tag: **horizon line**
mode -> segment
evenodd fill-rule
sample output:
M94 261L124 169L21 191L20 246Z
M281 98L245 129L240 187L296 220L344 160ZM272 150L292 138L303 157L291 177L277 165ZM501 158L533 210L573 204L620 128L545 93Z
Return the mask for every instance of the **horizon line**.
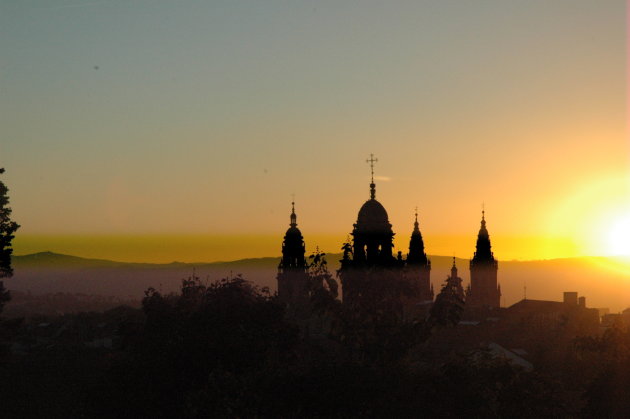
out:
M271 256L249 257L229 260L184 262L175 260L168 262L125 261L95 257L89 257L79 256L72 254L55 252L47 250L37 252L21 254L13 254L12 257L25 257L46 254L60 256L66 256L86 260L111 262L123 264L142 264L159 265L182 264L190 265L199 264L212 264L231 263L249 260L274 259L280 259L283 255ZM613 259L617 259L622 258L630 260L630 255L584 255L582 256L559 257L536 259L496 259L500 262L537 262L561 260L598 258ZM452 259L454 256L441 255L435 254L427 254L428 258L435 257ZM455 256L456 260L471 260L471 258L461 257ZM337 253L323 252L326 255L342 255L342 252Z

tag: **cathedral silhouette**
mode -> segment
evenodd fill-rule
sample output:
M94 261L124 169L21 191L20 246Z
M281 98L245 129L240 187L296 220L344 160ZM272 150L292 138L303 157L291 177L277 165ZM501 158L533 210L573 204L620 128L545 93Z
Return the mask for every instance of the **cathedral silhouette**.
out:
M344 243L340 269L337 273L342 286L343 304L359 305L368 298L377 298L381 295L395 293L400 306L400 312L403 317L413 317L425 312L434 299L434 291L430 281L431 263L425 251L424 241L419 228L417 208L406 258L399 251L395 257L393 251L394 233L385 208L376 198L376 186L374 182L374 164L377 160L371 155L367 161L371 167L370 198L360 208L352 232L352 243ZM282 246L282 257L278 270L278 297L290 308L306 307L309 300L308 277L308 264L305 257L305 243L301 232L298 228L294 202L293 201L289 228L285 234ZM474 255L470 262L470 281L465 294L466 307L473 309L492 309L500 306L501 291L497 281L498 263L493 254L489 234L487 229L484 209ZM454 258L450 276L460 283Z

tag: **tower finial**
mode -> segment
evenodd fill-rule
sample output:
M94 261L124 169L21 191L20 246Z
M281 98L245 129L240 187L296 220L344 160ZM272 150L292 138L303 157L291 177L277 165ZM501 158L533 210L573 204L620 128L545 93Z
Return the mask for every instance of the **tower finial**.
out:
M374 163L378 162L378 159L375 159L373 154L370 154L370 158L365 161L370 164L371 170L371 180L370 189L371 199L375 199L375 194L374 173Z
M456 278L458 274L457 272L456 261L455 253L454 252L453 260L453 264L451 268L451 278Z
M418 214L418 208L416 205L415 210L415 215L414 228L414 232L419 232Z
M295 210L294 194L292 194L292 211L290 217L291 222L290 225L291 227L295 227L297 226Z

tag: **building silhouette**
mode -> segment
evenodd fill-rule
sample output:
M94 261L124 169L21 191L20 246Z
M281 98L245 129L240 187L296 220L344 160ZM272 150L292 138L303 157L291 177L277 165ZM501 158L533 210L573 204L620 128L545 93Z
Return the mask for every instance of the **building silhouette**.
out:
M479 231L474 255L470 262L470 283L467 289L466 296L466 306L473 308L496 308L500 307L501 290L497 280L498 262L494 257L491 247L490 237L486 227L485 214L485 209L482 213L481 227Z
M395 234L389 221L386 209L376 198L376 186L374 182L374 164L377 160L371 156L369 161L372 171L372 177L370 185L370 198L360 208L351 234L353 243L344 245L344 253L339 274L343 291L344 304L356 305L365 303L368 299L381 297L399 305L401 315L414 312L414 307L422 302L434 299L430 281L431 264L425 252L424 244L416 214L413 231L411 235L407 258L403 260L402 251L393 256L393 239Z
M369 185L369 198L360 208L349 239L343 246L343 255L338 273L342 288L343 304L361 305L370 299L390 300L403 316L421 314L434 298L434 291L430 281L431 263L425 251L425 244L419 227L417 207L406 259L400 251L394 256L394 233L385 208L376 198L376 186L374 180L374 163L378 161L371 156L367 161L371 167L371 181ZM451 273L447 280L457 284L458 295L466 301L466 306L473 309L500 308L501 289L497 279L498 263L493 254L489 234L487 229L484 209L476 244L476 250L470 262L470 282L464 294L454 257ZM286 232L282 246L282 256L277 275L279 299L295 310L309 306L308 264L305 258L305 246L303 237L298 227L293 201L289 228Z
M451 283L454 287L456 291L457 296L463 301L465 297L464 290L462 284L462 279L458 275L458 270L456 266L456 259L454 255L453 262L450 273L450 277L447 278L447 281Z
M417 285L417 298L421 301L433 300L434 292L430 280L431 263L425 252L424 243L419 227L417 210L416 208L414 227L411 237L409 247L409 252L406 261L407 273L410 278L415 278L414 281Z
M305 257L305 243L301 232L297 226L297 217L295 211L295 203L292 201L292 210L290 216L290 226L286 231L282 245L282 258L278 267L277 281L278 283L278 298L284 303L288 305L289 311L293 311L305 306L309 301L307 265Z

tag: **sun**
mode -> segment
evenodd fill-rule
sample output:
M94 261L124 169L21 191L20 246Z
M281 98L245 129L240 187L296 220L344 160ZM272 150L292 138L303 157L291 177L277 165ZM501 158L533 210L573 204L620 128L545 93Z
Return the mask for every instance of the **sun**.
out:
M550 253L560 253L564 252L573 256L606 256L630 260L630 174L626 173L618 174L608 173L596 178L576 180L575 186L566 192L565 196L559 196L555 208L548 219L547 236L552 237L564 237L574 244L574 248L551 249Z
M630 214L619 217L613 220L607 232L606 243L606 254L613 256L630 256Z

